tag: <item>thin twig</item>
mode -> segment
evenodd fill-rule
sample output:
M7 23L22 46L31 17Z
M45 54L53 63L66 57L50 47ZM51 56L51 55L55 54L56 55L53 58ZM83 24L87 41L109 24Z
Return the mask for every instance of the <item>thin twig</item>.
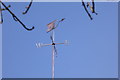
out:
M3 22L3 17L2 12L1 3L0 5L0 9L1 19L0 24L4 23Z
M89 12L88 11L83 0L82 0L82 4L84 8L91 20L93 19Z
M94 0L92 0L92 4L93 12L91 13L95 13L96 15L99 14L95 12L95 5Z
M7 7L6 6L1 0L0 3L2 3L2 4L11 15L13 16L14 20L19 22L26 30L30 31L34 29L34 26L31 28L30 29L25 26L22 22L23 21L20 21L18 17L13 13L11 12L13 11L9 11L11 10Z
M26 14L30 8L32 4L33 0L31 0L31 1L28 6L29 7L25 7L28 8L22 13L25 14Z

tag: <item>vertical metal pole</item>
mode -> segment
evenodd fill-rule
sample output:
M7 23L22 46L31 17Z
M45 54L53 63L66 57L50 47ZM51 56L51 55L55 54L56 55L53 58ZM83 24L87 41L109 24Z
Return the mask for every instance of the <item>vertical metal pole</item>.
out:
M54 45L52 45L52 80L54 80L54 52L55 54L54 49ZM53 41L54 43L54 29L52 32Z
M52 45L52 80L54 80L54 45Z
M53 43L55 38L54 30L52 31Z

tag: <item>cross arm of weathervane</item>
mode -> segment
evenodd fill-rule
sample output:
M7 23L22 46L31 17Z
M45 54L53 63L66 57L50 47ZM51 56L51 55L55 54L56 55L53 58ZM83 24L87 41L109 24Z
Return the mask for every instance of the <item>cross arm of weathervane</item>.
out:
M48 44L36 43L36 47L39 48L40 47L52 45L53 44Z
M66 39L64 43L56 43L52 44L54 43L49 44L37 43L36 42L36 46L37 48L45 46L55 45L64 44L68 44L68 41Z

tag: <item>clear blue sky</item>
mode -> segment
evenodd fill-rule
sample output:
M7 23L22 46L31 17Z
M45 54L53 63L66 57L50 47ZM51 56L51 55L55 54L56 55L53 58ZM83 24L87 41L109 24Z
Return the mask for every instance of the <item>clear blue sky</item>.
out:
M93 14L93 21L90 20L85 11L81 3L80 2L76 3L67 3L69 2L63 3L52 3L54 2L48 3L43 3L37 2L32 4L32 6L30 10L27 15L22 15L22 11L24 11L27 4L28 3L5 3L8 4L6 5L11 4L12 7L10 9L25 23L27 27L32 27L34 24L35 28L33 31L27 31L18 23L14 21L12 17L7 11L3 12L4 16L3 31L3 77L6 78L51 78L51 60L52 52L51 54L52 47L50 46L48 47L36 48L35 43L41 42L44 43L51 43L51 41L49 37L50 34L46 34L46 28L47 30L46 24L56 19L66 18L66 20L62 23L59 26L55 31L55 38L56 42L64 42L62 41L67 40L71 43L68 45L59 45L57 46L58 52L58 56L55 60L55 78L114 78L118 77L118 42L118 4L116 3L96 3L96 10L98 13L98 15Z
M0 23L0 80L2 77L2 25Z

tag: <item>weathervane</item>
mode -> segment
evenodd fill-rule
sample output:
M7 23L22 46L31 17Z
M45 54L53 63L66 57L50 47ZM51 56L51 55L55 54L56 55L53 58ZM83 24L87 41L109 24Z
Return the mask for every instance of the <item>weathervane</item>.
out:
M54 67L55 63L54 65L54 60L55 54L57 57L57 52L56 45L63 44L68 44L68 41L66 39L65 42L61 43L56 43L54 39L54 33L55 35L54 30L55 29L58 27L59 23L63 21L65 18L64 18L59 21L58 22L56 26L55 23L57 20L55 20L48 24L46 25L48 26L47 33L51 31L53 32L51 32L52 34L50 37L50 38L52 42L51 44L46 44L36 43L37 48L45 46L52 46L52 80L54 80Z

